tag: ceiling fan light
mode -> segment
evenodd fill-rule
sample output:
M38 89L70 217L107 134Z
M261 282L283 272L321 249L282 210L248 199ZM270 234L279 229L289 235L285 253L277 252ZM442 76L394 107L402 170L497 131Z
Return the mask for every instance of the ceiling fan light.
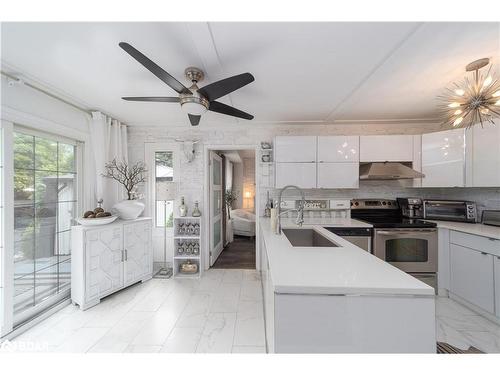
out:
M200 115L204 114L207 110L207 108L201 104L193 102L188 102L181 104L181 106L182 110L188 114L195 115L199 116Z

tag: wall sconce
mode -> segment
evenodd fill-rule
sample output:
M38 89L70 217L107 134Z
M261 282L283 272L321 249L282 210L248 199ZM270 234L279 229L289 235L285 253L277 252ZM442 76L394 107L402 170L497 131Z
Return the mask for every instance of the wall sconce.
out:
M246 191L244 194L244 197L247 198L251 198L252 196L251 197L251 193L250 191Z

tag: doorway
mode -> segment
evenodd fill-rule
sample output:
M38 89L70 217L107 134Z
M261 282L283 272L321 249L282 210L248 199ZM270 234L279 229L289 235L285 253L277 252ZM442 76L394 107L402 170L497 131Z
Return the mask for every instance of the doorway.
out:
M257 204L256 157L255 148L230 149L220 148L208 150L208 197L209 215L208 224L209 240L208 244L209 256L208 266L212 268L229 269L256 269L257 259L256 252Z

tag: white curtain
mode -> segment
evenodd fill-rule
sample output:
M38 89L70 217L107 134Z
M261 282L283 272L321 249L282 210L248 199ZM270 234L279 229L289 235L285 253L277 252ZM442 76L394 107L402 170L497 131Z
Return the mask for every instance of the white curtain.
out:
M94 167L92 171L93 176L89 176L89 183L94 186L94 192L95 204L99 199L103 199L103 206L106 210L110 210L113 205L121 200L125 199L124 189L115 181L101 176L105 171L105 164L115 159L119 162L124 162L128 163L127 138L127 127L116 120L110 118L100 112L92 112L92 118L90 122L90 129L91 151L93 154Z

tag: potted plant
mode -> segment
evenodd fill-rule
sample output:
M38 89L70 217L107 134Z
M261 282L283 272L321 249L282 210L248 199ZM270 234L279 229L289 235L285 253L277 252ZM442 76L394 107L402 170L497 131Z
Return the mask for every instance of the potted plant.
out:
M224 198L227 208L228 212L228 219L230 219L230 210L231 212L233 202L237 200L237 194L231 190L229 189L225 191Z
M146 174L147 170L145 164L140 161L130 166L125 161L117 162L115 158L110 162L105 164L106 171L103 176L114 180L121 184L126 189L128 199L114 205L113 208L121 219L135 219L143 213L145 206L143 202L138 201L137 186L146 181Z

